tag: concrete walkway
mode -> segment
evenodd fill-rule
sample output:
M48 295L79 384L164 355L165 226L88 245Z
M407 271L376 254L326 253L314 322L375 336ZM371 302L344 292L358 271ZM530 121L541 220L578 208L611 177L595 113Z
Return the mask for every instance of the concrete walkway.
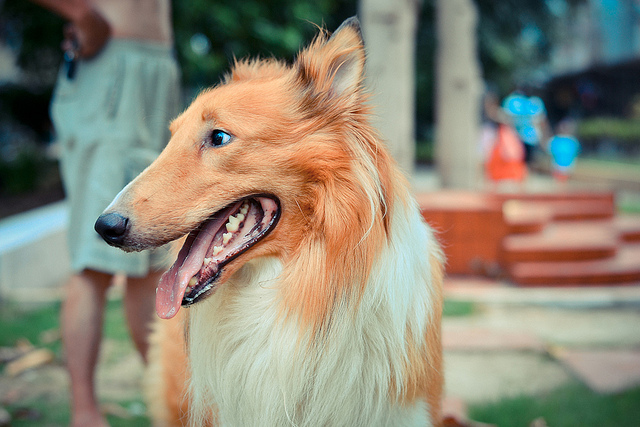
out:
M446 413L463 417L467 405L486 403L520 395L535 396L577 379L597 393L613 393L640 386L640 284L599 288L517 288L504 283L474 278L449 277L445 286L446 300L474 302L475 310L472 315L459 317L445 317L443 323L443 342L445 351Z

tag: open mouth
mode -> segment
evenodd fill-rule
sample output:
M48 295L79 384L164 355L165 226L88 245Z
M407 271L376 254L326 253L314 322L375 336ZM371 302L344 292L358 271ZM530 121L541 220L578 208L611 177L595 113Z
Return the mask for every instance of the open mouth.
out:
M156 310L159 317L167 319L173 317L181 306L189 306L211 294L217 287L217 282L225 265L246 251L267 235L277 224L280 213L278 200L271 196L252 196L236 202L217 212L189 234L174 264L162 277L158 286L156 298Z

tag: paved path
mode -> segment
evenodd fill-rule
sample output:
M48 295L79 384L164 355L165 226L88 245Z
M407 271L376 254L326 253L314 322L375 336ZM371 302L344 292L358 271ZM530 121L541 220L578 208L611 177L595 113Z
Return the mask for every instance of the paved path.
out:
M443 341L445 352L445 372L447 401L445 411L461 413L467 404L484 403L519 395L536 395L578 379L595 391L602 393L612 393L640 386L640 285L599 288L517 288L504 283L474 278L462 278L450 277L445 284L445 297L450 300L473 301L476 309L471 316L445 317L443 324Z

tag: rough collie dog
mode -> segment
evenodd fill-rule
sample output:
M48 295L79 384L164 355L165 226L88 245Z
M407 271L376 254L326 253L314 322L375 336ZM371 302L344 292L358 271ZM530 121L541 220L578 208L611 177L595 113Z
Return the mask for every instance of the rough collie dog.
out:
M227 426L439 426L442 383L441 355L442 255L430 229L426 226L405 182L371 124L363 83L365 52L357 19L349 19L330 37L322 34L289 65L273 60L239 61L222 84L201 94L171 125L172 138L159 158L119 194L95 225L107 242L128 251L153 248L188 235L174 263L158 284L156 307L160 319L151 357L151 409L159 424L209 424Z

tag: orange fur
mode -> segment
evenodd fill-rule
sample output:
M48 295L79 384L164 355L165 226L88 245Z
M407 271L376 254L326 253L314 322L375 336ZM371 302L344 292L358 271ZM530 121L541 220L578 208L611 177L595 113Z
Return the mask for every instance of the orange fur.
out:
M186 352L186 346L184 338L185 324L182 313L168 321L154 323L154 331L150 337L149 367L145 379L145 392L148 402L149 412L157 425L168 426L176 426L185 424L188 417L187 381L188 377L188 358Z
M364 51L359 32L350 27L329 38L323 33L290 66L274 60L238 61L220 86L203 92L170 126L172 138L160 157L117 197L110 209L130 220L128 251L157 246L188 234L217 211L248 195L271 194L278 197L281 211L278 225L257 244L228 263L218 281L222 286L251 259L273 256L282 262L275 316L298 325L301 337L312 336L311 343L319 343L329 332L334 314L345 309L355 316L383 252L395 238L393 216L415 209L408 195L407 184L369 122L370 112L362 86ZM437 254L425 254L431 266L432 286L425 300L431 301L423 342L408 326L403 351L407 359L399 382L389 381L390 395L409 407L419 400L426 401L436 426L439 422L442 387L440 325L442 306L442 267ZM187 376L182 321L174 319L159 328L153 338L155 349L151 358L159 384L151 388L158 402L171 401L170 406L151 407L170 425L179 425L186 410ZM233 136L234 142L220 148L212 148L203 143L211 129L221 129Z

